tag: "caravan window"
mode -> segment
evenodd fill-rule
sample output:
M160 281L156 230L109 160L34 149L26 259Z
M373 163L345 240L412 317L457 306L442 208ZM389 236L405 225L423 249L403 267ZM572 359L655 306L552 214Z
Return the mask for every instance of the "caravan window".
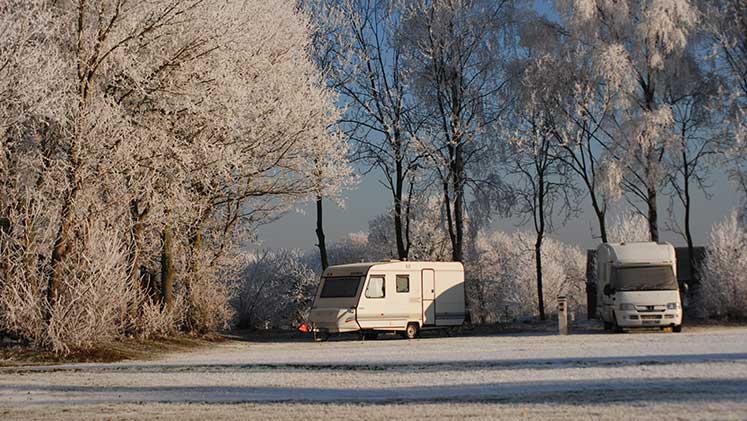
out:
M366 290L366 298L385 298L385 276L372 276L369 280L368 286Z
M405 293L409 292L409 276L407 275L397 275L396 278L396 292L399 293Z
M344 298L355 297L357 293L360 281L360 277L328 277L324 279L324 284L319 298Z

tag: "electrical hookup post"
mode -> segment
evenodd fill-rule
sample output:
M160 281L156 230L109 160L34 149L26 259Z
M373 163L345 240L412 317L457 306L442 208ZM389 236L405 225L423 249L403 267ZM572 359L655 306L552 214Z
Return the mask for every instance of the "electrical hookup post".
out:
M557 296L558 316L558 331L559 335L568 335L568 312L567 299L564 295Z

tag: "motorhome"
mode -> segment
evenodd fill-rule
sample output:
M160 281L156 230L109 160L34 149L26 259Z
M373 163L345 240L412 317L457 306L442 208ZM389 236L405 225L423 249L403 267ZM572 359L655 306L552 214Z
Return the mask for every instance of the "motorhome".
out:
M606 330L620 331L625 328L648 327L670 328L675 332L680 332L682 324L682 309L677 279L675 250L670 243L642 242L616 244L606 243L597 247L597 302L601 303L600 314Z
M369 340L384 332L398 332L410 339L416 338L421 330L458 326L463 323L465 315L464 288L464 269L461 263L451 262L388 261L330 266L324 272L309 315L309 326L317 339L324 340L332 333L360 332Z

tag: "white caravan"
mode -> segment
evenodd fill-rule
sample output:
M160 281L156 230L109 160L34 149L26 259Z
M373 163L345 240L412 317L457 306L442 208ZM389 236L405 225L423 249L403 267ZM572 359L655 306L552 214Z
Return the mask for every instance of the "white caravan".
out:
M400 332L409 339L416 338L420 330L462 325L465 315L464 290L464 268L460 262L432 262L390 261L329 266L324 272L309 317L310 327L317 339L325 340L330 333L361 332L369 340L381 332Z
M606 243L597 247L597 291L601 317L607 330L612 329L619 331L624 328L639 327L670 327L676 332L681 331L682 319L682 309L677 280L675 249L668 243L640 242L615 244Z

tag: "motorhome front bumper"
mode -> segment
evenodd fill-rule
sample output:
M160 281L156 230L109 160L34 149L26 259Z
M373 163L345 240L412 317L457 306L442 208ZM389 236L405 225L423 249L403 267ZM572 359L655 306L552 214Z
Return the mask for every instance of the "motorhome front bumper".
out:
M616 310L615 315L617 325L621 327L658 327L663 326L680 325L682 322L682 315L680 311L643 312L640 312L636 310L626 311Z

